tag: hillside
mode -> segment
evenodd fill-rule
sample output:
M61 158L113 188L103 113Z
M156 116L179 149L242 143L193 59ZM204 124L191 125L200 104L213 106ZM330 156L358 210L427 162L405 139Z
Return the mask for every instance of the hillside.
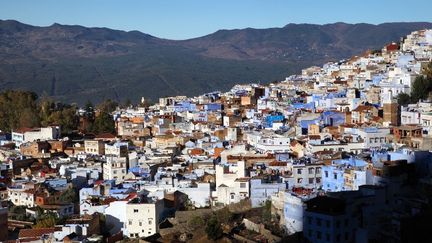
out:
M129 98L136 101L143 95L154 100L161 96L174 95L194 95L215 90L226 90L236 83L259 81L266 82L282 79L306 66L319 65L326 61L337 60L361 53L368 49L380 48L388 42L395 41L414 30L432 27L432 23L391 23L378 25L337 23L328 25L290 24L282 28L229 30L221 30L203 37L181 41L166 40L136 31L128 32L103 28L90 28L55 24L47 27L37 27L9 20L0 22L0 90L11 89L25 89L35 91L41 95L49 95L61 101L83 103L89 99L96 102L107 97L121 101Z
M388 42L397 41L402 37L415 30L427 28L431 28L432 23L389 23L377 25L367 24L356 24L336 23L334 24L319 25L305 24L289 24L282 28L229 30L221 30L206 36L194 39L184 41L185 45L201 49L200 53L207 56L243 60L253 59L279 61L294 61L299 60L303 61L320 63L331 60L338 59L347 58L370 49L380 48Z

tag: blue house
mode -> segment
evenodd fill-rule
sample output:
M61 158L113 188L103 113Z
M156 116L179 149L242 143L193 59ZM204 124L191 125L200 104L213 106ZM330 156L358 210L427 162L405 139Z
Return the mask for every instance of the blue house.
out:
M343 124L345 121L345 117L344 113L339 112L335 111L324 111L321 115L323 122L325 126L337 126Z
M363 160L358 159L354 157L349 158L351 159L344 159L334 160L331 165L327 165L322 167L322 189L328 191L338 191L353 190L357 190L360 185L366 184L366 169L367 163Z
M315 124L316 125L320 125L320 121L322 120L318 119L314 119L312 120L301 120L300 122L300 126L302 130L302 134L306 135L307 133L308 135L308 131L309 125Z
M265 126L268 127L272 127L274 122L280 122L284 120L286 118L282 115L268 115L265 119Z
M207 111L220 111L222 109L222 105L219 103L211 103L204 105L204 109Z

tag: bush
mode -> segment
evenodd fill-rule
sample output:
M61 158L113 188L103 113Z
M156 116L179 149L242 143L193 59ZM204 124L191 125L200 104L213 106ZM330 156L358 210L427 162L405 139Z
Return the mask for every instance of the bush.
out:
M270 200L267 200L264 205L263 209L262 210L262 218L264 222L270 222L272 218L271 209L271 207L272 205Z
M205 230L205 231L207 235L208 239L212 240L216 240L223 236L223 229L222 231L221 225L218 219L214 214L209 220L207 223Z
M215 215L219 222L223 224L228 224L233 218L233 213L231 213L228 207L225 207L219 210L215 211Z
M188 220L188 226L192 228L192 229L196 229L203 226L204 225L205 225L204 219L201 217L197 215L198 216L195 216Z
M410 95L409 95L405 93L399 93L397 97L397 101L399 105L404 106L411 103L411 99Z

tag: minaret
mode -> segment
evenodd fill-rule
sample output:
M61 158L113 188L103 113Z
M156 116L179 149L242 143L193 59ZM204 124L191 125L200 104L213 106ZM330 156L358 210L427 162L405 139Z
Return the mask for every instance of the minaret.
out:
M384 97L383 104L383 118L384 122L387 122L394 126L396 126L400 125L400 109L399 105L396 100L396 99L393 98L393 95L391 90L389 90L388 94Z

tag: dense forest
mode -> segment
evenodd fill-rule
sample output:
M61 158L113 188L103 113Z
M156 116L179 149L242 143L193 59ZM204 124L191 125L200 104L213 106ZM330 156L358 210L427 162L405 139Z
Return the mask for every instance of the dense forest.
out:
M108 99L95 106L90 102L85 105L84 112L79 113L79 107L73 104L67 104L56 102L52 99L48 97L41 97L40 99L36 93L30 91L8 90L0 93L0 131L9 132L15 129L22 128L29 128L52 125L60 125L63 133L66 134L80 130L81 132L98 134L106 132L113 133L115 132L114 120L111 114L117 107L117 103ZM85 120L88 124L84 130L80 126L80 120Z

